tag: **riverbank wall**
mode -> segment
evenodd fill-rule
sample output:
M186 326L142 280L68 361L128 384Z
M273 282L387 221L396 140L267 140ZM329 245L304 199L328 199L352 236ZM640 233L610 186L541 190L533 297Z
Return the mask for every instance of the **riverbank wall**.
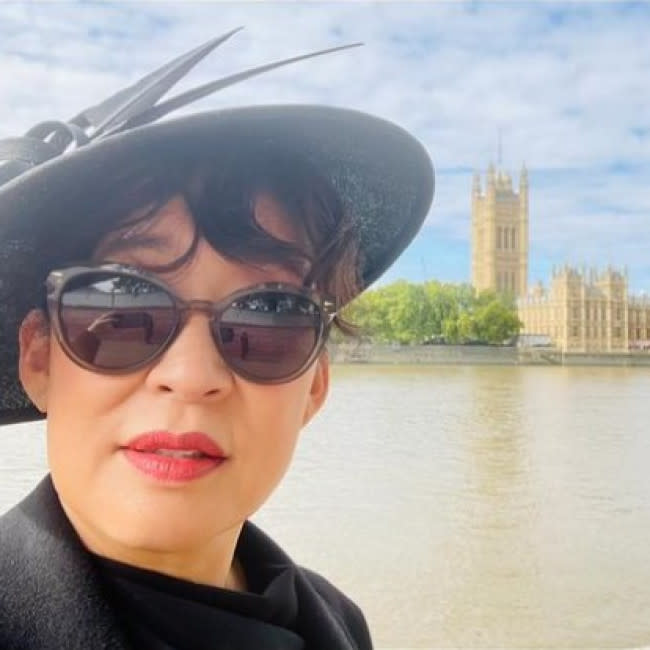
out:
M512 346L454 345L412 345L372 344L351 341L337 344L331 343L327 345L332 363L351 364L357 363L382 364L479 365L528 365L623 366L646 366L650 368L650 351L640 352L601 354L564 353L552 348L520 348Z

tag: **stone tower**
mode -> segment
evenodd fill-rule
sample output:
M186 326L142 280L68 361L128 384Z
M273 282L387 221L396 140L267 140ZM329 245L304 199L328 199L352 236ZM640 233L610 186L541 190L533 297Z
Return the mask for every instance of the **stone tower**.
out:
M472 189L472 243L471 278L473 287L479 291L491 289L504 293L511 293L516 297L526 295L528 278L528 247L529 191L527 169L522 165L519 182L519 194L513 192L511 176L496 169L491 163L487 171L485 193L482 192L479 173L474 174Z

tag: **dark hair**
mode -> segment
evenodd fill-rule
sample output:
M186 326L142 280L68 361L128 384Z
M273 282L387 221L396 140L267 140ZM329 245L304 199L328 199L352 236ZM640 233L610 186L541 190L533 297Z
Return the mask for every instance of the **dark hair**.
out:
M358 293L360 264L356 234L335 189L308 160L294 152L267 143L239 151L215 152L189 158L178 155L170 159L142 162L135 161L112 179L104 179L102 196L89 197L82 223L74 233L69 233L65 247L74 257L63 254L65 263L93 257L100 241L108 241L101 249L101 257L107 257L128 241L128 245L147 239L147 228L158 209L174 196L181 195L185 200L196 225L193 242L184 254L163 267L148 267L151 272L163 272L177 269L192 259L200 239L204 237L214 249L226 258L253 265L273 262L299 271L306 286L315 286L323 295L343 306ZM256 198L265 192L274 198L287 213L292 230L297 233L297 241L290 242L277 238L262 228L255 218ZM352 333L354 328L337 316L334 323L345 333Z

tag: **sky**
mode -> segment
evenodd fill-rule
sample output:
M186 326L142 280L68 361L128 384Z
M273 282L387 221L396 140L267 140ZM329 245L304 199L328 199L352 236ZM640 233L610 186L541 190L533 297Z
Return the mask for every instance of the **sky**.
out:
M178 55L238 25L246 28L200 63L177 88L181 90L272 60L363 40L364 47L291 66L236 85L192 106L192 110L270 103L318 103L355 108L394 121L413 133L427 148L437 170L434 204L419 235L381 282L399 279L468 282L470 277L471 176L499 158L498 136L501 132L501 167L512 175L516 186L523 162L528 169L530 186L530 282L548 281L553 265L628 267L631 292L650 291L650 2L519 2L280 3L268 2L18 2L0 1L0 138L20 135L34 124L49 119L67 119Z

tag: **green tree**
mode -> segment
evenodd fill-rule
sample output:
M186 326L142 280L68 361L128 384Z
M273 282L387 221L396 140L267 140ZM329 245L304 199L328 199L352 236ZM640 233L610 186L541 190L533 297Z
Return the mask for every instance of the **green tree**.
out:
M478 339L485 342L495 344L503 343L518 333L523 324L518 318L515 312L499 299L493 299L493 300L478 308L474 314L475 330Z
M443 335L444 331L445 322L451 318L456 318L458 311L458 304L457 289L453 285L443 284L436 281L428 281L423 285L428 307L429 329L428 336L438 336Z
M467 284L447 284L432 280L419 284L401 280L388 285L370 290L353 301L344 311L344 318L359 326L362 335L379 342L399 342L405 344L418 344L442 335L450 343L461 343L476 340L493 343L501 343L517 333L521 325L516 316L516 309L512 297L499 295L494 292L483 292L478 294Z

